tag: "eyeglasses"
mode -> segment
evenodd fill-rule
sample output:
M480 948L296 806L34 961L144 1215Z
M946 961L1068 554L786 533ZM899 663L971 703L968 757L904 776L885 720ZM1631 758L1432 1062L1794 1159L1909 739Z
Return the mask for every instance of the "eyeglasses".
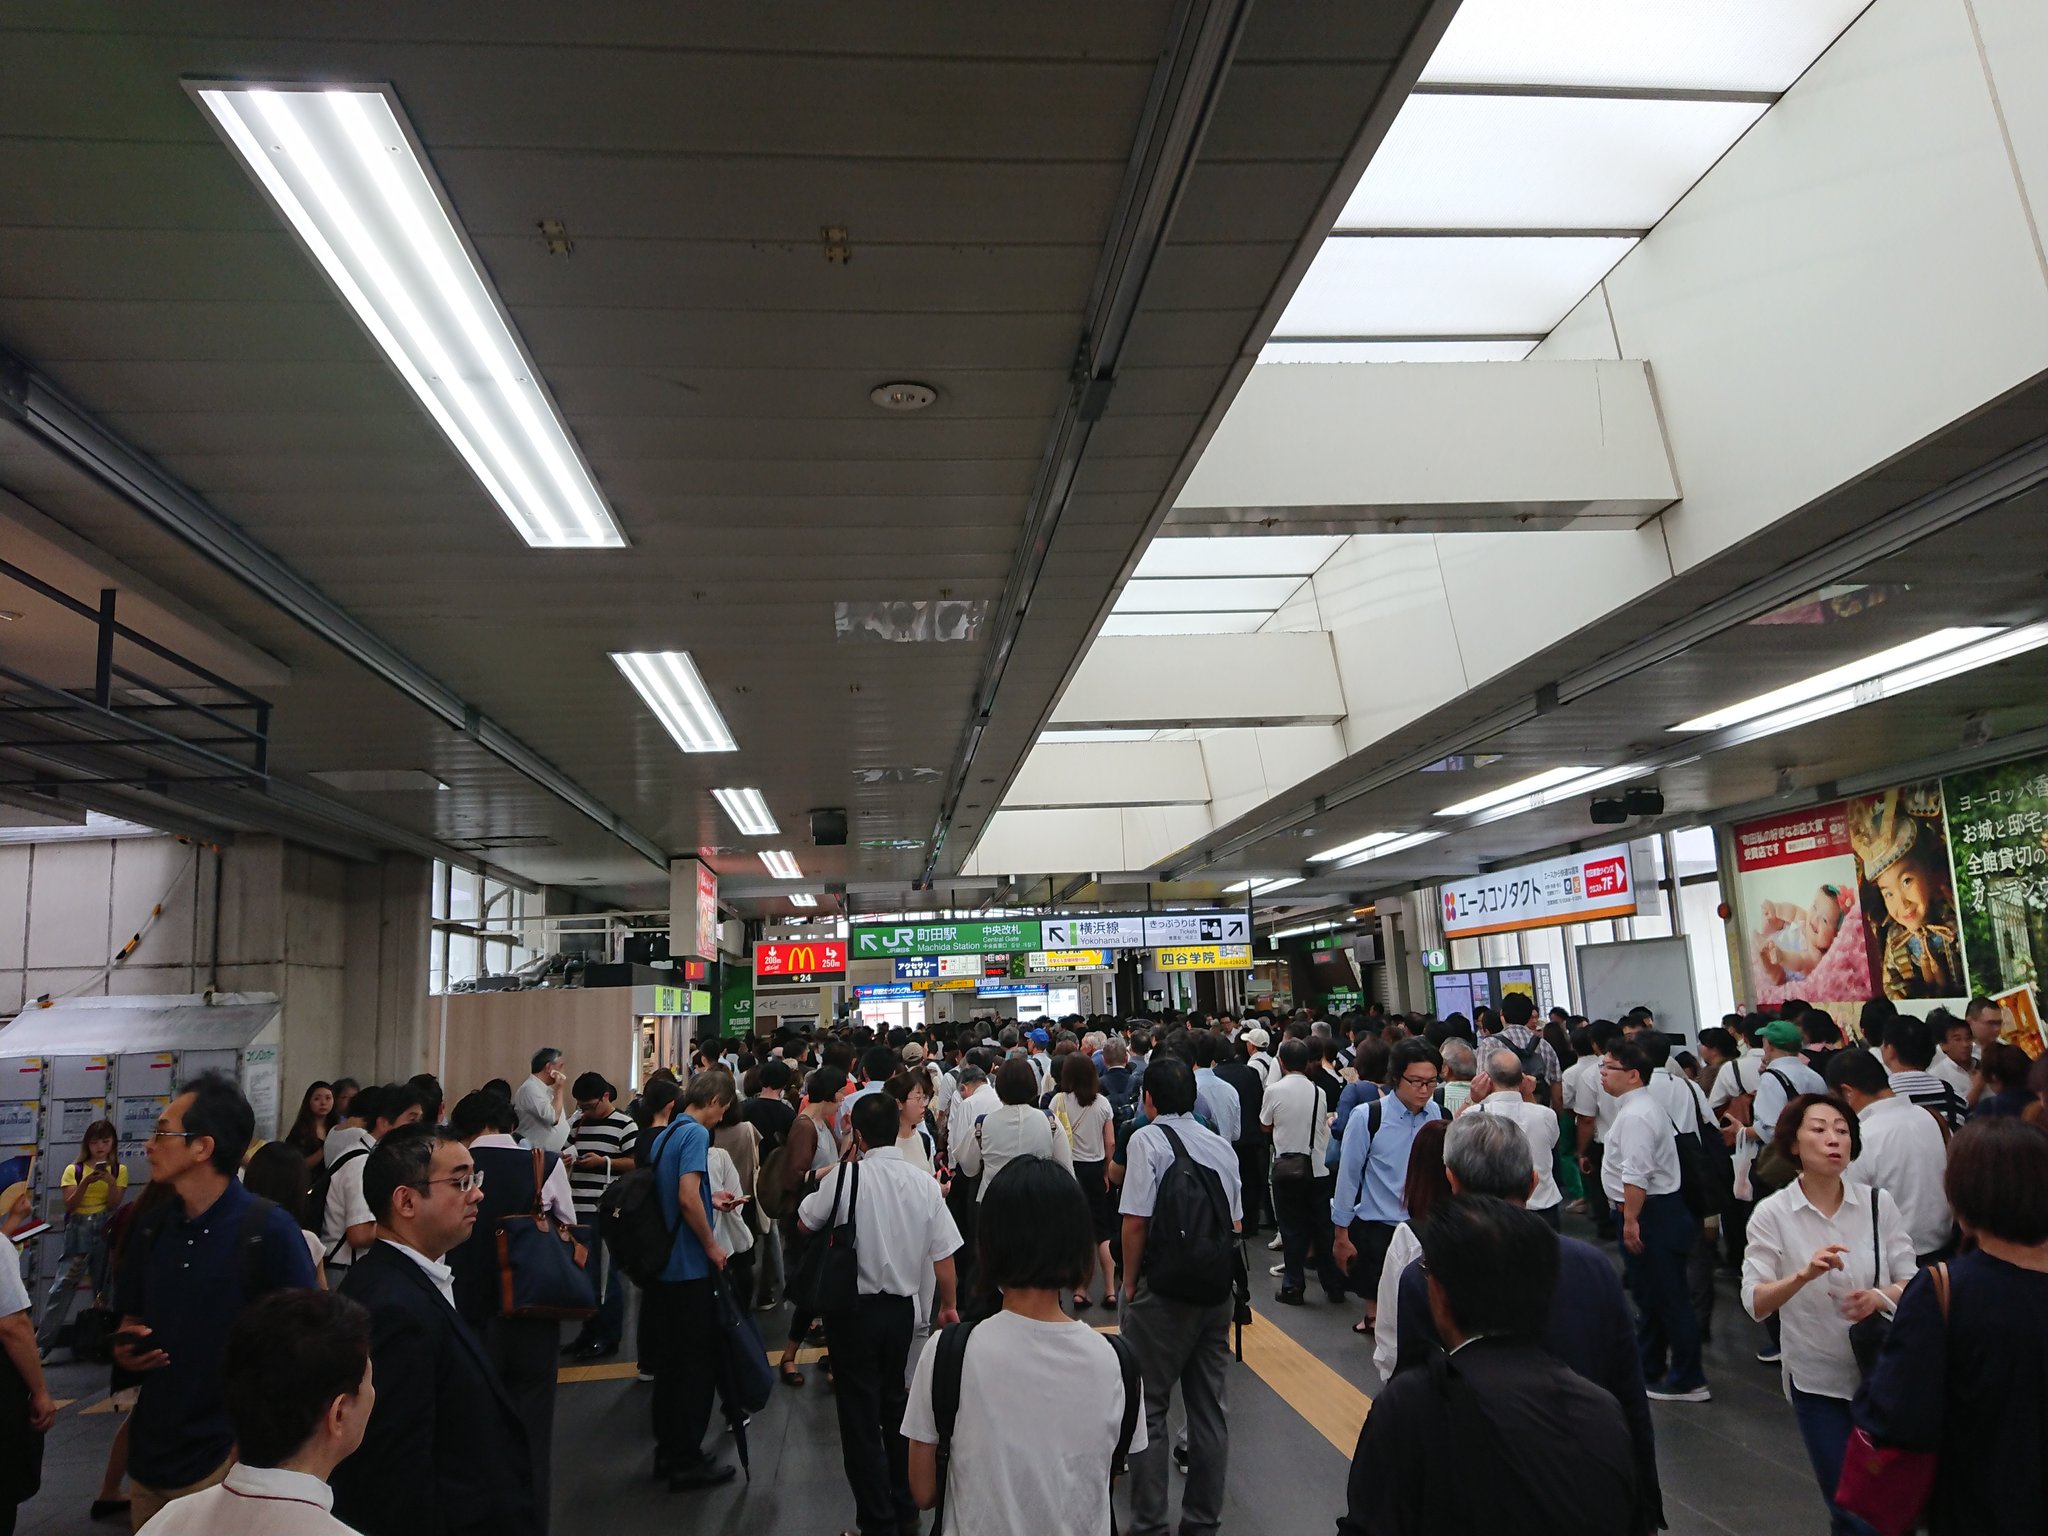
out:
M429 1179L410 1186L423 1192L438 1184L449 1184L464 1193L480 1190L484 1182L484 1170L474 1168L470 1173L441 1179Z
M195 1133L172 1129L160 1123L153 1128L150 1136L150 1140L177 1139L190 1140L207 1133Z
M1424 1077L1404 1076L1399 1080L1403 1085L1422 1087L1434 1087L1439 1079L1434 1075Z

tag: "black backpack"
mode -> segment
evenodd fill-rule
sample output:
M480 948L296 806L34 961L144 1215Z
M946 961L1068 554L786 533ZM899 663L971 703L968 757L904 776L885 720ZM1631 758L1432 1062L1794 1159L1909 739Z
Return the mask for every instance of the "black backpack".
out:
M605 1244L622 1270L636 1283L644 1287L656 1283L667 1263L674 1245L674 1232L662 1209L657 1168L662 1145L675 1126L670 1126L657 1138L646 1166L638 1167L607 1185L598 1202L598 1227Z
M1102 1075L1101 1088L1111 1107L1114 1121L1120 1124L1135 1118L1142 1101L1142 1073L1128 1066L1107 1069Z
M1732 1154L1718 1134L1709 1135L1706 1128L1714 1124L1712 1114L1701 1098L1696 1084L1686 1083L1695 1101L1697 1125L1693 1133L1679 1130L1674 1117L1673 1126L1680 1171L1680 1193L1690 1213L1703 1218L1730 1210L1734 1203L1734 1172Z
M1167 1299L1195 1305L1216 1305L1231 1297L1237 1241L1229 1213L1229 1203L1218 1171L1194 1161L1172 1127L1159 1125L1175 1156L1161 1177L1147 1231L1142 1275L1154 1293Z
M329 1190L334 1174L350 1163L367 1157L372 1149L365 1146L359 1146L345 1153L330 1166L324 1163L314 1178L305 1209L318 1226L320 1235L325 1242L324 1220ZM348 1244L346 1228L324 1252L323 1263L332 1263Z
M932 1347L937 1350L932 1379L932 1396L934 1419L939 1438L935 1450L937 1491L934 1506L933 1536L940 1536L945 1529L945 1501L953 1435L959 1407L967 1343L979 1320L959 1322L941 1331ZM1134 1352L1119 1335L1101 1335L1117 1354L1125 1401L1119 1435L1110 1464L1112 1480L1124 1465L1135 1433L1141 1399L1139 1369Z

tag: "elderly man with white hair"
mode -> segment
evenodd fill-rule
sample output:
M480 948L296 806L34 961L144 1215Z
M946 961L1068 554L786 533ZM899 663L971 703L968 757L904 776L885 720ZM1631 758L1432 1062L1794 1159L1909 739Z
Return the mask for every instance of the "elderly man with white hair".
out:
M1613 1264L1592 1244L1560 1236L1557 1282L1539 1341L1544 1349L1575 1373L1614 1396L1627 1423L1636 1456L1638 1502L1630 1536L1643 1536L1664 1526L1653 1431L1629 1307ZM1454 1197L1486 1194L1524 1205L1538 1185L1538 1172L1517 1119L1496 1112L1463 1114L1452 1123L1444 1143L1446 1172ZM1398 1340L1394 1375L1422 1365L1441 1347L1429 1306L1427 1280L1417 1260L1405 1268L1397 1290Z
M1443 1067L1442 1103L1446 1116L1455 1116L1464 1109L1472 1096L1474 1080L1478 1073L1478 1059L1473 1047L1460 1037L1452 1036L1444 1041L1440 1051Z
M1527 1139L1537 1181L1525 1205L1541 1217L1555 1230L1561 1230L1561 1194L1554 1176L1555 1153L1561 1127L1555 1110L1547 1103L1535 1100L1535 1079L1524 1072L1520 1055L1510 1047L1488 1048L1483 1073L1476 1079L1468 1111L1501 1115L1515 1122Z

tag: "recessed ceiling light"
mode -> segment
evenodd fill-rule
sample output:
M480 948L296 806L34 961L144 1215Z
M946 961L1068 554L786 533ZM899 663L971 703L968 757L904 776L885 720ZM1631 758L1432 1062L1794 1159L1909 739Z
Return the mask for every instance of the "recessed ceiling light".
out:
M1714 730L1751 720L1879 677L1904 666L1957 650L2000 633L1995 627L1960 627L1944 629L1709 713L1668 728L1678 733Z
M651 653L610 653L614 661L685 753L733 751L738 747L713 701L691 656L685 652L659 652Z
M530 546L555 548L621 548L626 539L475 257L392 94L387 88L188 82L188 88L498 506Z
M759 789L752 788L715 788L711 793L741 832L750 836L774 835L780 830Z
M1302 877L1286 877L1280 878L1250 879L1225 887L1225 893L1238 894L1248 893L1254 896L1270 894L1302 883Z
M794 893L787 897L792 907L803 909L812 909L818 905L815 896L805 893Z
M1436 840L1446 835L1443 831L1427 830L1403 835L1372 848L1344 859L1336 867L1348 869L1394 855Z
M1569 766L1551 769L1441 809L1436 814L1442 816L1454 816L1472 814L1594 774L1601 771L1588 766Z
M893 382L878 386L871 391L869 397L874 404L887 411L905 413L924 409L936 402L937 394L931 386L913 382Z
M801 877L802 872L793 855L785 850L771 850L760 853L759 857L771 875L781 879L793 879Z

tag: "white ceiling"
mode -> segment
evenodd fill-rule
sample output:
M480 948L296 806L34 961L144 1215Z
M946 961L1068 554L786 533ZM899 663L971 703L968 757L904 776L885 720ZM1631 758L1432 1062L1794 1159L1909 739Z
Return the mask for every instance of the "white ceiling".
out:
M200 8L125 14L24 3L0 20L0 342L368 627L664 848L758 877L761 840L740 837L713 806L712 786L759 786L788 840L815 806L849 809L850 847L796 850L812 880L907 887L930 850L862 846L931 836L945 769L967 729L985 644L851 644L835 639L835 602L1002 598L1173 6L1157 0L1080 11L968 10L929 0L873 11L612 4L590 13L494 4L366 4L322 13L225 0ZM945 856L957 864L1028 747L1207 419L1225 404L1300 249L1327 223L1351 156L1429 3L1369 7L1254 7L1230 65L992 710ZM631 545L612 551L533 551L518 539L185 95L184 76L388 80ZM273 766L294 785L319 772L426 775L362 781L448 786L343 792L346 803L412 832L475 847L521 876L641 903L666 899L666 878L599 827L359 667L14 428L0 426L0 486L290 669L275 698ZM605 658L612 651L675 649L695 656L740 751L686 758ZM868 391L903 378L937 389L930 411L885 416ZM563 223L574 254L551 255L540 221Z

